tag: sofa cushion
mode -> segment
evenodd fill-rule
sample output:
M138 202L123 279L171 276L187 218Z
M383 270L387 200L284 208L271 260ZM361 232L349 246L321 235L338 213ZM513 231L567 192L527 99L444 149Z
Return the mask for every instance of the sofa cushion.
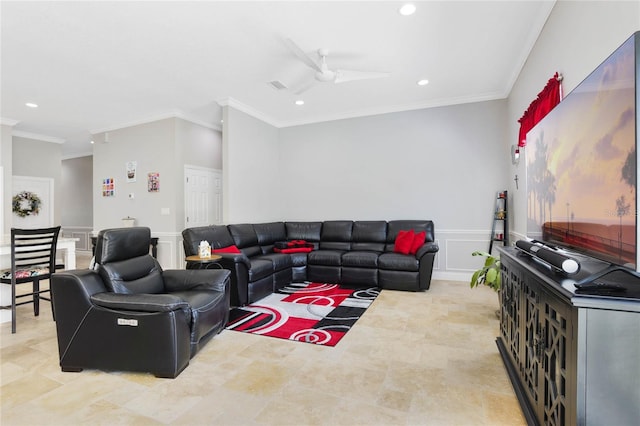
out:
M273 271L280 271L293 266L293 262L292 261L291 256L283 253L268 253L270 254L259 255L254 259L262 259L271 261L273 266Z
M425 242L431 242L435 241L434 236L434 226L432 220L397 220L388 222L386 248L385 246L385 251L393 251L394 247L394 242L400 230L412 230L415 232L425 231L426 235Z
M394 244L394 253L406 254L405 255L410 253L414 238L414 230L402 230L399 231Z
M322 226L321 238L319 248L325 250L341 250L346 251L351 249L352 232L353 222L351 221L325 221Z
M419 263L415 256L399 254L399 253L386 252L380 255L378 259L378 268L385 270L395 270L417 272L419 269Z
M376 251L380 252L384 251L386 241L387 227L387 221L355 221L353 225L351 250L372 251Z
M285 222L286 234L286 240L305 240L309 242L316 243L320 241L322 222Z
M149 244L151 236L150 228L144 227L135 227L133 228L124 228L106 229L100 231L97 239L95 253L95 261L99 264L104 264L132 258L149 254Z
M351 251L343 254L342 259L342 265L351 267L372 268L377 268L378 262L379 253L370 251Z
M341 261L342 255L346 252L338 250L319 250L308 253L308 264L311 265L336 266L341 266Z
M183 244L186 256L194 255L198 254L198 249L200 241L208 241L213 249L235 245L235 243L227 227L228 226L205 226L201 227L188 228L182 231L183 240Z
M274 244L279 241L283 241L287 239L284 222L273 222L269 223L254 224L253 227L257 237L258 243L261 247L263 253L267 253L271 252Z
M162 275L162 270L159 264L150 254L142 256L134 257L130 259L116 261L104 264L98 264L98 272L102 278L106 287L113 293L126 294L147 294L161 293L165 291L164 282Z
M227 226L230 232L236 245L246 256L251 257L262 253L262 252L258 243L258 239L252 224L235 224Z
M299 267L306 266L307 264L307 253L293 253L288 255L291 258L293 267Z
M273 271L273 264L271 260L267 259L260 259L255 257L250 259L251 266L248 272L249 282L253 282L266 277L272 275Z

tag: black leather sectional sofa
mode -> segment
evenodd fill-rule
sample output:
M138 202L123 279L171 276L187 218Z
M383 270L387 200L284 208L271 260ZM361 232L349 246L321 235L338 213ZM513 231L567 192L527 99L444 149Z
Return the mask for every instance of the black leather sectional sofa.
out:
M214 250L236 246L241 253L218 253L223 257L219 264L225 269L231 270L231 305L238 306L252 303L293 282L307 281L377 286L381 288L410 291L419 291L429 289L435 256L439 248L434 238L434 226L431 220L398 220L394 221L340 221L308 222L277 222L254 224L237 224L189 228L182 231L185 256L198 254L199 241L208 241ZM403 230L425 231L425 242L414 255L394 252L394 244L398 233ZM303 240L313 245L313 251L306 253L275 253L274 246L280 241ZM187 269L200 268L200 264L187 263Z

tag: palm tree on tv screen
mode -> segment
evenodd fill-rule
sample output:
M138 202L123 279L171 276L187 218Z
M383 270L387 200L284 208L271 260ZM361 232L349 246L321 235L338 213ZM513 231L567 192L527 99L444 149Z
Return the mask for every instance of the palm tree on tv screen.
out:
M622 195L616 199L616 211L619 218L619 230L618 234L619 252L619 256L621 259L623 254L622 241L622 217L630 213L630 204L626 200L624 195Z

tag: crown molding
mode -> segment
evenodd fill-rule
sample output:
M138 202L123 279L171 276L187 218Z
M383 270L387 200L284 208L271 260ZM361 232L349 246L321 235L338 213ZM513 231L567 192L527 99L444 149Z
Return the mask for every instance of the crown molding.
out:
M73 153L68 155L63 155L61 158L61 160L68 160L72 159L85 157L89 156L93 156L93 152L88 152L84 151L86 152Z
M215 130L221 131L221 128L212 123L208 123L190 116L179 110L174 110L172 111L128 122L97 129L90 129L89 132L93 135L118 130L139 125L141 125L172 118L178 118L205 127Z
M507 98L503 93L488 93L482 95L467 97L450 98L430 100L429 101L409 104L394 105L388 106L363 109L336 114L326 115L307 120L288 121L281 123L280 127L284 128L310 124L314 124L333 121L393 113L432 108L471 103L497 100Z
M0 117L0 125L5 125L13 127L14 126L19 123L19 120L9 119L11 118Z
M355 118L408 111L463 104L496 100L505 99L508 94L495 92L469 97L446 98L431 100L424 102L378 107L321 116L317 116L311 119L290 121L278 121L272 117L248 105L242 103L231 97L220 99L216 101L221 107L229 106L273 126L277 128L283 128L334 121Z
M506 83L504 98L508 97L520 75L533 49L557 2L556 0L552 0L548 1L542 2L543 9L538 19L531 19L531 24L532 30L529 31L528 39L525 42L521 47L520 52L520 56L515 64L517 64L513 69L512 74Z
M223 131L220 125L205 122L195 117L190 116L182 111L177 111L175 114L175 118L179 118L197 125L218 131Z
M17 130L12 131L12 136L14 136L41 141L61 144L65 143L65 139L57 137L28 132Z
M276 120L272 117L260 111L233 98L229 97L216 100L217 103L222 107L229 106L235 109L247 114L268 124L277 128L283 127L281 123Z

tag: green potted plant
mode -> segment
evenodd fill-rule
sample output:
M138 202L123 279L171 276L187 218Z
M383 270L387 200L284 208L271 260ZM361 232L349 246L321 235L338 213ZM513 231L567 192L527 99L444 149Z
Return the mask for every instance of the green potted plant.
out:
M475 271L472 276L470 283L470 287L473 288L482 284L491 288L497 292L500 290L501 286L500 261L498 257L495 257L486 252L478 251L474 251L471 256L482 256L486 258L483 267Z
M499 298L499 293L501 286L501 282L500 261L498 257L494 257L489 253L480 251L472 252L472 256L481 256L485 257L485 261L483 267L475 271L470 282L470 287L473 288L482 284L492 288L497 293ZM499 320L500 317L500 310L498 309L494 313Z

